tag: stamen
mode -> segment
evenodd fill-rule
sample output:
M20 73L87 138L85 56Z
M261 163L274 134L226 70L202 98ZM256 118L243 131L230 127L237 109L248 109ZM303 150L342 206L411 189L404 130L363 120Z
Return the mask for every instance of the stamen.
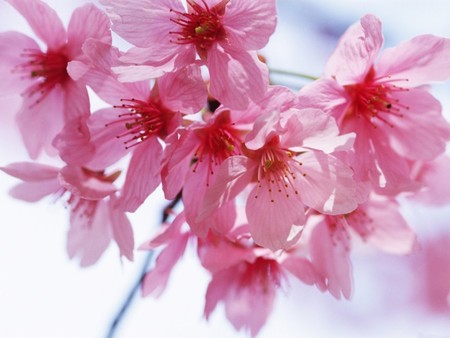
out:
M111 125L119 123L124 125L126 130L122 133L116 136L118 138L126 138L124 142L125 148L128 149L141 143L153 136L164 136L166 132L166 122L174 113L167 110L156 102L150 101L148 102L132 98L130 99L120 99L124 103L120 105L114 106L114 108L127 109L129 112L118 115L118 119L105 125L107 127Z
M172 42L179 44L194 44L200 57L205 58L206 56L206 51L211 47L214 42L224 40L226 35L221 22L221 18L225 12L225 7L229 0L223 0L210 9L204 0L201 0L203 7L194 1L188 0L187 3L191 10L186 13L171 9L170 11L178 16L174 18L169 19L179 26L179 30L168 32L172 35L176 37Z
M32 106L34 106L42 102L55 86L62 84L69 78L67 71L68 57L61 51L54 52L49 50L46 54L37 49L25 49L20 56L28 60L16 66L13 70L13 72L23 73L22 79L31 79L35 80L33 84L24 91L21 95L30 97L38 95Z
M207 163L207 186L209 186L210 175L213 175L215 167L220 165L225 159L232 156L241 154L241 140L240 133L231 122L228 112L224 112L214 120L212 124L203 128L199 128L194 131L199 141L199 144L194 154L195 162L192 168L193 173L197 171L199 165L205 162Z
M269 194L270 201L274 203L278 197L274 193L282 193L284 197L282 198L289 198L292 196L299 194L296 184L297 177L296 173L300 173L303 177L307 175L299 170L302 163L297 161L294 157L294 152L290 150L279 147L279 140L277 136L267 143L265 147L261 150L260 157L260 164L257 173L257 180L258 184L254 198L258 198L258 191L262 186L263 180Z
M409 106L402 104L399 99L392 96L396 93L409 91L409 89L399 86L398 83L407 82L407 78L393 78L389 75L382 76L375 78L375 70L372 68L367 75L363 83L344 87L352 99L352 103L345 117L364 117L375 129L384 124L394 129L396 120L391 117L403 118L405 111L409 110Z

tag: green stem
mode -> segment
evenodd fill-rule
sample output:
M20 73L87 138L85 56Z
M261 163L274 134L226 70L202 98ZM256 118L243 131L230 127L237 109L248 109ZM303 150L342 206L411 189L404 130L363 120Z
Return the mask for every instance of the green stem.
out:
M277 69L270 68L269 70L271 74L272 73L286 75L288 75L303 78L311 80L317 80L320 78L318 77L296 72L288 71Z

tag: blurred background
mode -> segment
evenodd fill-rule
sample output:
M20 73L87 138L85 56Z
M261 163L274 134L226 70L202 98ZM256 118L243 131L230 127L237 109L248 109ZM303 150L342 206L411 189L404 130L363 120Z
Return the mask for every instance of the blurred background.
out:
M0 172L0 337L105 337L113 319L138 276L146 253L137 251L134 263L118 261L118 249L112 244L96 265L80 269L76 260L68 260L65 247L68 227L68 212L61 204L47 199L35 204L29 204L9 198L7 191L19 181ZM323 294L315 288L306 286L292 279L290 285L280 291L271 316L258 338L288 337L446 338L450 338L450 207L429 208L406 202L402 206L402 213L419 235L419 250L413 254L401 257L365 250L352 253L354 287L351 301L336 300L329 294ZM421 34L431 34L450 37L450 1L425 1L377 0L372 1L352 0L310 0L277 0L279 19L277 29L264 51L269 67L320 76L325 63L344 30L366 13L376 14L383 23L386 48ZM132 337L248 337L247 332L237 332L225 318L223 309L220 305L207 323L203 317L204 295L210 278L200 266L192 246L173 271L167 290L159 299L136 297L117 330L115 337L127 338ZM14 113L20 100L0 98L0 166L28 159L14 124ZM134 228L137 246L146 241L157 228L165 202L159 189L135 214L130 215ZM15 30L35 37L24 20L6 1L0 1L0 31ZM67 25L73 9L84 3L97 1L47 0ZM446 117L450 119L450 84L438 84L431 89L443 105ZM272 81L298 89L304 84L303 80L287 76L274 75ZM93 111L103 104L93 99ZM125 48L125 44L117 38L116 45Z

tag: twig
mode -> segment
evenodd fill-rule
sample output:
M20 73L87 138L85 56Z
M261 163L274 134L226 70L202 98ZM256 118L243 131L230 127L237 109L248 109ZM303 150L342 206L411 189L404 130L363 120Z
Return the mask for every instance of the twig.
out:
M152 250L147 252L147 254L144 260L141 271L136 281L130 290L125 300L114 318L110 326L108 331L107 338L112 338L115 334L118 326L123 319L127 311L130 307L132 302L135 297L148 270L150 264L152 260L154 251ZM182 194L180 192L175 199L171 201L163 211L162 219L162 223L165 223L171 214L172 209L176 206L181 199Z

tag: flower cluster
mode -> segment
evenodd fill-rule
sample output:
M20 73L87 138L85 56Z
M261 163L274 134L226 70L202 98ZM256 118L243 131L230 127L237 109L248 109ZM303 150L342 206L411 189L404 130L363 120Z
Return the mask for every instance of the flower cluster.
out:
M132 261L135 248L133 232L127 213L134 213L161 184L166 200L182 200L182 209L162 225L158 233L138 249L160 251L153 268L142 281L143 295L159 295L164 289L173 268L189 243L195 245L200 263L211 275L204 312L207 319L220 301L224 303L226 316L236 329L246 328L255 337L270 314L277 290L293 277L338 297L350 298L352 288L350 252L355 243L369 245L394 254L406 254L415 248L416 238L399 211L398 197L405 196L429 203L440 204L450 201L450 187L439 183L439 178L450 169L450 161L444 152L450 137L450 124L444 119L439 101L431 95L428 84L450 79L450 39L424 34L384 51L381 21L368 13L345 32L325 66L323 75L297 91L269 82L269 69L258 51L266 45L277 25L276 1L238 0L101 0L102 9L89 3L75 10L66 29L53 9L40 0L7 0L28 22L40 42L19 32L0 32L1 96L21 94L22 102L15 119L32 162L11 163L0 170L23 181L10 191L15 198L35 202L49 195L63 200L71 214L67 248L70 257L78 256L82 267L96 263L112 239L118 246L121 255ZM109 107L92 112L88 88ZM112 31L133 46L125 52L113 45ZM38 161L44 154L57 158L61 165L57 168Z

